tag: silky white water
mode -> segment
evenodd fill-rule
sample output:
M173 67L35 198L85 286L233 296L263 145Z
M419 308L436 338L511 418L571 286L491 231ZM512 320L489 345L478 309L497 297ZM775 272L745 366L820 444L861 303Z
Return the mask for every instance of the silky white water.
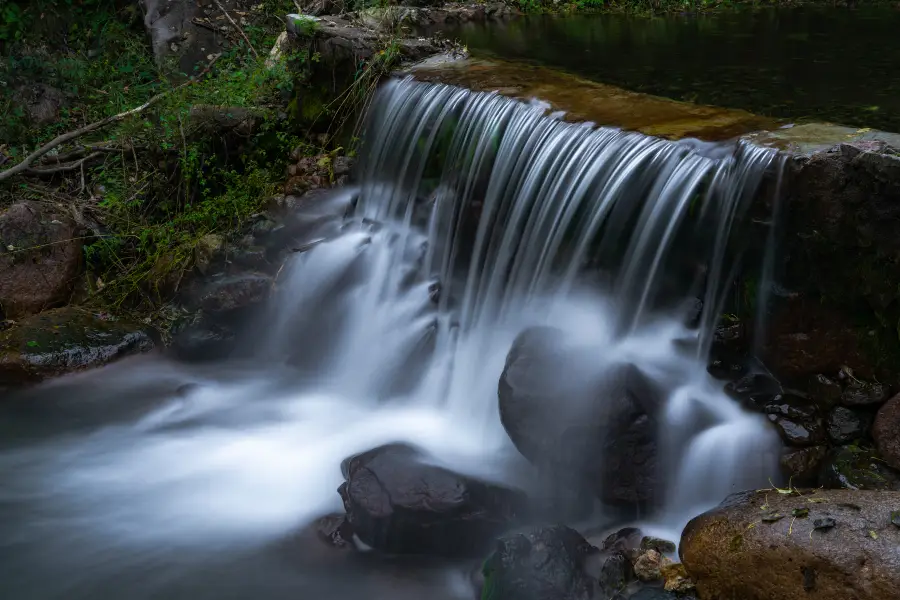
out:
M739 252L732 243L764 176L773 167L774 153L742 144L719 146L672 142L548 118L543 107L445 86L406 81L391 81L380 91L366 122L364 153L357 172L359 187L337 192L356 204L341 233L292 258L280 275L277 292L243 340L253 358L194 367L153 356L134 359L30 391L34 414L3 414L6 438L0 450L0 579L13 598L172 598L274 597L401 598L405 592L350 571L332 572L308 557L282 561L258 560L318 516L340 510L341 460L390 441L421 447L434 461L459 471L527 488L534 473L511 445L497 414L497 383L512 341L526 326L555 325L601 370L616 363L634 364L669 392L660 430L661 454L672 482L659 509L646 517L650 527L675 537L688 518L734 491L765 484L773 475L772 434L759 417L744 413L705 372L705 360ZM443 570L426 588L441 598L467 597L466 585L450 585ZM688 317L686 300L702 297L704 308L697 324ZM76 419L53 417L61 406Z

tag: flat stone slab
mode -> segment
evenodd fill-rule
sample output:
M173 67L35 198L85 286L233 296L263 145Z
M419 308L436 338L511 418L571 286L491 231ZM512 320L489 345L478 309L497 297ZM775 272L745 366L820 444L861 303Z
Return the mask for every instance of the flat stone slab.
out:
M453 60L438 56L409 67L405 72L420 80L456 85L477 91L491 91L522 100L538 99L547 102L555 111L564 111L566 120L594 122L599 125L618 127L668 139L695 138L711 141L730 139L755 131L779 128L782 122L745 111L688 103L630 91L584 79L558 70L526 63L478 59Z
M865 128L856 128L827 123L808 123L785 127L776 130L755 132L744 136L745 139L759 145L773 147L783 150L795 155L810 155L828 150L842 143L873 142L883 142L894 148L900 148L900 134L891 133Z

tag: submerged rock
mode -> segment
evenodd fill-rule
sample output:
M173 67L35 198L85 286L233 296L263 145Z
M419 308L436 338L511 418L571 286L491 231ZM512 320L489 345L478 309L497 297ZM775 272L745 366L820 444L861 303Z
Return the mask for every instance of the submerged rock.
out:
M588 543L578 532L563 526L547 526L508 535L499 540L495 551L485 562L483 567L484 581L482 600L594 600L603 597L600 593L598 580L588 573L588 561L600 551Z
M717 508L695 518L685 527L680 546L680 554L687 572L696 585L700 597L710 599L738 598L745 600L883 600L894 597L900 586L900 530L890 525L887 515L900 500L900 493L838 490L817 490L800 495L759 492L744 492L730 496ZM762 507L788 515L799 507L809 510L806 518L783 519L770 523L759 523ZM818 530L815 522L833 520L837 526Z
M892 467L900 470L900 394L890 400L878 411L873 428L873 435L882 458Z
M45 205L28 202L14 204L0 212L0 318L19 318L65 304L71 296L74 283L80 272L82 261L82 242L77 234L77 226L64 212Z
M456 474L448 470L421 462L422 456L410 447L393 445L381 447L354 457L345 462L345 481L339 489L347 515L347 522L361 541L379 551L386 553L438 556L475 556L484 551L495 536L508 529L522 517L526 510L526 498L521 493Z
M0 333L0 383L15 384L36 382L47 378L98 367L129 355L146 352L154 348L154 341L143 326L123 320L118 320L75 308L63 308L45 312L20 321L14 326Z
M819 482L822 487L833 489L844 488L854 490L900 490L900 474L889 467L877 456L870 451L854 446L845 446L831 450L823 463Z
M598 374L594 361L578 350L568 346L561 331L544 327L535 327L522 332L512 345L498 387L499 407L501 422L517 449L531 462L553 474L561 486L592 486L598 496L607 503L633 505L649 502L656 498L661 486L657 465L656 423L653 417L658 409L656 393L637 368L626 366Z

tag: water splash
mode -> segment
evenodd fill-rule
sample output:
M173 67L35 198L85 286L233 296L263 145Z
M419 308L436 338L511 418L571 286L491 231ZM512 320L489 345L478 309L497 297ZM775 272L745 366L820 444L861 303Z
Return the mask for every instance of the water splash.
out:
M396 79L380 90L365 124L365 146L358 174L359 188L339 192L356 196L356 206L341 235L318 244L286 265L279 291L252 338L258 358L242 365L225 363L208 372L148 359L50 385L39 393L110 406L140 395L149 398L146 410L89 428L12 444L0 452L4 539L0 541L5 585L29 598L93 597L99 588L128 590L130 598L151 598L188 584L194 566L244 556L272 543L319 515L339 507L340 460L386 442L404 441L424 448L436 461L468 473L501 480L512 478L523 463L500 426L496 405L497 381L512 339L526 326L551 325L564 330L602 370L616 363L634 363L670 393L662 433L663 454L676 483L658 515L661 525L678 528L691 512L715 503L731 489L762 483L771 473L765 424L736 407L707 376L704 363L730 280L746 242L745 215L774 159L773 152L745 144L707 145L691 140L676 143L587 124L571 124L546 114L546 107L451 87ZM686 307L704 301L699 324L692 323ZM157 574L129 587L132 576L150 569ZM190 391L174 393L184 383L197 384ZM253 588L242 579L235 589Z

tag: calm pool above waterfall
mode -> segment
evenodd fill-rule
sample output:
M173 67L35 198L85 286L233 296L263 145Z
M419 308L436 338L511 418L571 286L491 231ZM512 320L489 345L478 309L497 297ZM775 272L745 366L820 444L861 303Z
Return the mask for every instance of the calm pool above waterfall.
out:
M900 9L886 6L863 9L793 9L721 12L707 15L681 15L651 18L615 14L584 16L531 16L506 23L471 24L444 31L448 37L461 39L474 55L533 61L572 72L584 77L634 90L693 102L742 109L764 115L795 120L827 121L900 132Z

